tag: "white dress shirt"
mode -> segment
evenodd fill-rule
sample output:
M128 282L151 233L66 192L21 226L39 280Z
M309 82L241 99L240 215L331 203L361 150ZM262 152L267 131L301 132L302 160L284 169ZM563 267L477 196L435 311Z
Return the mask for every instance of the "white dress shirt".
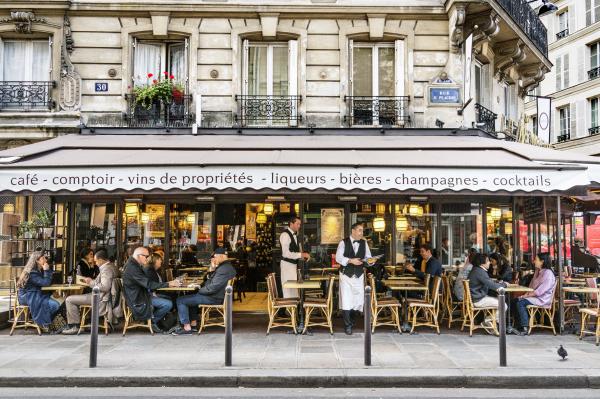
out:
M351 258L346 257L344 256L345 248L345 243L343 239L338 245L336 253L336 262L343 266L347 266L348 263ZM365 240L365 258L362 260L365 261L372 256L367 242ZM358 252L359 244L359 240L354 240L351 236L350 239L352 242L354 253Z
M302 256L301 252L292 252L291 253L289 249L291 241L290 242L290 237L286 232L282 232L280 236L280 242L282 250L282 257L289 259L300 259ZM291 233L294 238L295 243L297 243L301 251L302 251L301 245L298 241L298 237L296 233L288 227L287 230Z

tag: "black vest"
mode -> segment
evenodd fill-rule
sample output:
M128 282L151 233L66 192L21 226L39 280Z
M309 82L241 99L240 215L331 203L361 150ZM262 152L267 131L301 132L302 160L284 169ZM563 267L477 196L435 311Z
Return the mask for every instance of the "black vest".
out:
M288 234L290 238L289 251L289 252L296 253L300 252L300 248L296 241L298 239L294 237L294 235L288 230L290 229L285 229L284 232ZM283 257L281 259L289 263L296 264L296 266L299 262L299 259L291 259Z
M354 251L351 237L348 237L343 240L345 246L344 253L344 257L349 258L358 258L362 261L365 257L366 253L366 242L363 238L359 242L359 247L356 253ZM344 267L342 269L342 273L349 277L354 277L352 276L360 277L363 273L363 265L354 265L349 263Z

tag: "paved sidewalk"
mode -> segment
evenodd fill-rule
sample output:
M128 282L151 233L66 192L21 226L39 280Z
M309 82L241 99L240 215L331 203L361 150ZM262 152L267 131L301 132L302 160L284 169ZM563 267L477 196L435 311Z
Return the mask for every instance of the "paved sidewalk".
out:
M0 386L54 386L84 384L130 385L136 383L155 385L185 384L192 386L270 385L275 381L293 385L299 383L314 386L346 386L354 384L358 386L457 386L502 385L510 382L528 387L574 386L581 387L600 386L600 348L596 347L592 337L579 341L574 335L556 336L541 331L529 337L508 336L508 368L498 368L498 338L480 333L470 337L455 330L435 334L426 329L416 335L392 333L390 329L382 329L372 336L372 366L367 368L363 363L363 335L360 331L349 337L338 331L333 337L320 328L311 336L298 336L275 330L267 337L258 316L253 321L234 325L233 368L224 368L224 337L222 329L213 329L199 336L184 336L150 335L143 331L129 333L124 337L117 333L99 336L98 369L88 370L89 334L78 336L38 336L29 331L20 330L10 337L6 330L0 331ZM555 351L561 343L569 351L568 361L560 361Z

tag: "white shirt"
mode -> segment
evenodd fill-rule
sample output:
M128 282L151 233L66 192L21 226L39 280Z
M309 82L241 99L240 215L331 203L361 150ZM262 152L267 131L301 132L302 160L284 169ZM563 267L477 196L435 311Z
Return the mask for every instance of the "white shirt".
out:
M280 236L280 242L282 250L282 257L289 259L300 259L302 256L301 252L294 252L290 252L289 248L291 243L290 236L284 231ZM301 246L298 242L298 237L288 226L287 230L291 233L294 238L295 243L297 243L301 251Z
M343 239L338 245L336 253L336 261L343 266L347 266L348 262L351 258L344 257L345 247L345 243ZM368 245L365 240L365 258L362 260L365 261L372 256ZM358 250L359 246L359 242L351 237L350 239L353 243L353 248L355 254Z

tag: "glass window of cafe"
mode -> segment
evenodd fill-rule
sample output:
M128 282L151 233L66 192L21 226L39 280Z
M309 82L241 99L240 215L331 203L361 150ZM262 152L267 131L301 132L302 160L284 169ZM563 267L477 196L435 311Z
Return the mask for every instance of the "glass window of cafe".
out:
M434 205L421 203L396 203L393 208L394 212L394 221L396 234L395 238L396 254L395 264L414 263L420 255L419 254L420 247L424 244L429 244L434 250L434 256L439 257L438 251L435 250L436 244L436 225L437 217Z
M126 203L124 207L123 221L124 225L124 233L123 237L124 243L124 248L123 261L126 261L136 247L145 246L149 248L153 251L165 251L166 231L165 212L166 214L166 205L158 203L154 204L150 203L146 204L138 203Z
M471 249L481 252L483 245L483 230L481 204L477 203L457 203L455 204L442 204L441 214L441 226L442 230L441 234L442 244L440 260L444 266L448 266L457 264L461 264L465 262Z
M76 236L75 241L76 257L78 259L82 249L87 248L94 250L101 248L106 249L110 260L115 261L117 254L117 243L116 239L117 225L116 203L77 203L74 208L75 214Z
M182 204L172 203L170 206L169 218L170 216L169 260L177 265L194 266L201 264L208 264L210 261L210 256L213 250L212 245L213 231L213 217L211 204Z
M486 223L487 221L486 232L487 237L486 250L487 253L498 253L512 261L513 250L512 246L513 240L513 221L512 208L510 204L504 204L492 203L486 205Z

